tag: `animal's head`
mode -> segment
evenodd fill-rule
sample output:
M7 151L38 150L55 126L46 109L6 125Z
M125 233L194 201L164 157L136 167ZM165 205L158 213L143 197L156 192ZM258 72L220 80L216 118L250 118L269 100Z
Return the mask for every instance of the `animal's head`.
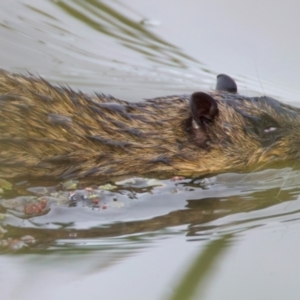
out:
M201 147L209 151L216 149L221 149L231 161L233 160L238 165L242 164L247 165L259 162L264 163L280 160L300 158L300 110L285 104L266 96L249 98L238 94L236 84L233 79L226 75L222 74L217 77L216 92L209 94L198 92L191 95L190 100L190 109L191 113L189 129L195 142Z

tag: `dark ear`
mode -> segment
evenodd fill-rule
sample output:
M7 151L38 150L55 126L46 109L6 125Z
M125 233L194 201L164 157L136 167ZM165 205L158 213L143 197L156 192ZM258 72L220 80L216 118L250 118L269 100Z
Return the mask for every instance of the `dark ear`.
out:
M218 109L217 102L209 95L205 93L201 92L197 92L192 94L189 102L191 115L193 119L199 125L203 125L208 122L213 120L214 118L218 113Z
M217 79L216 90L220 91L224 91L232 93L237 93L237 86L234 80L229 76L225 74L219 74L217 77Z

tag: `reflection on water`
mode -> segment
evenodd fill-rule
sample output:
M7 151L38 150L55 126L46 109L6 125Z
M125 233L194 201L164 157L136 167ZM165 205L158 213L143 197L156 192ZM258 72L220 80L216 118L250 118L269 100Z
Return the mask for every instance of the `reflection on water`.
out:
M196 60L181 52L178 48L159 38L145 28L145 25L141 22L135 22L107 4L103 1L90 0L84 1L56 1L55 4L67 13L93 29L101 33L112 37L122 45L140 53L150 60L166 66L172 67L187 68L185 61L191 61L196 62Z
M4 46L0 51L0 55L5 58L2 67L12 71L37 73L47 79L56 83L67 84L75 88L80 88L86 91L99 91L111 94L119 98L132 101L164 95L191 92L200 87L207 89L215 78L197 59L193 58L174 45L152 33L143 22L144 17L118 2L94 1L42 1L37 3L33 0L26 0L22 3L14 2L15 9L7 3L2 3L3 9L0 13L3 20L0 24L0 34Z
M149 268L148 259L157 269L161 254L157 255L157 248L176 253L175 260L182 259L193 249L200 247L196 255L188 256L183 272L176 273L178 286L173 286L173 291L162 292L171 299L182 299L182 294L199 296L207 291L207 279L221 263L224 253L236 256L235 247L258 227L260 234L274 229L274 224L297 224L300 217L299 183L300 171L293 166L279 169L271 169L245 174L221 174L210 178L184 179L178 181L162 180L131 179L120 184L116 190L99 190L102 205L95 206L92 198L74 198L63 201L62 195L52 194L52 200L45 214L28 216L20 210L22 203L20 197L45 198L54 188L24 187L18 191L22 196L0 201L2 218L0 222L2 253L26 254L23 260L19 262L21 267L14 267L21 272L24 267L34 273L49 274L59 272L56 283L58 293L63 291L62 284L66 276L71 283L78 275L89 282L100 276L104 282L108 283L118 274L136 267L130 265L137 259L140 268ZM42 276L40 280L27 279L25 294L31 295L31 287L43 283ZM165 271L164 285L168 285L172 277L172 269L170 265ZM164 263L169 261L176 266L170 255L165 254ZM143 278L134 276L135 280L147 283L148 277ZM100 294L111 293L111 289L104 288ZM134 292L140 294L145 292L142 287ZM75 190L80 196L87 190ZM139 257L150 257L139 262ZM92 196L99 192L94 188ZM124 280L122 290L126 289ZM101 209L103 202L106 209Z
M209 240L216 231L221 234L240 232L258 226L262 226L274 220L281 221L298 218L300 204L298 197L300 190L298 183L300 176L300 170L288 168L278 169L270 169L249 174L223 174L205 179L184 179L176 182L168 180L160 181L135 178L120 184L112 190L95 189L68 191L57 193L51 188L29 188L20 190L23 196L17 196L12 199L0 200L2 217L2 243L8 242L4 250L9 251L16 249L29 252L39 250L71 250L88 251L113 249L127 247L133 242L134 247L148 244L149 239L154 240L161 236L166 237L170 234L185 234L190 241L203 240ZM40 212L28 211L28 205L36 205L40 199L47 202L46 207ZM28 243L24 242L24 236L31 236L35 241ZM14 244L9 242L10 238L16 239ZM184 226L179 232L176 226ZM20 245L18 249L18 240L20 240Z
M205 281L207 280L207 276L220 257L227 249L232 238L232 234L225 235L218 239L212 241L208 244L203 252L201 251L198 255L194 260L189 270L175 290L170 300L193 299L197 291L197 290L201 292L197 294L197 299L201 299L203 296L203 290L205 290Z

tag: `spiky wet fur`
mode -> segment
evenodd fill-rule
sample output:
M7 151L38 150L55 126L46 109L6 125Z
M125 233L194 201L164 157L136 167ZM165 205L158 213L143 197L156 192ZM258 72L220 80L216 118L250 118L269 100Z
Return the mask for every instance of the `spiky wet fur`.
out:
M122 175L145 174L153 172L181 175L202 174L242 168L260 162L264 163L277 159L284 159L297 156L298 150L291 151L291 143L284 132L269 145L264 144L264 137L256 132L255 126L264 126L261 120L263 113L271 115L282 128L289 129L289 137L297 132L298 136L299 119L293 108L283 105L284 111L274 108L273 102L263 101L254 103L253 99L223 92L214 92L210 93L218 103L219 115L205 128L210 146L203 147L197 143L197 135L193 129L188 104L189 96L173 96L143 101L139 103L130 103L101 94L89 96L81 92L77 92L65 87L56 87L41 78L12 74L2 70L0 76L0 177L20 177L28 176L53 178L54 179L93 176L105 177ZM245 114L256 117L256 119L248 118Z

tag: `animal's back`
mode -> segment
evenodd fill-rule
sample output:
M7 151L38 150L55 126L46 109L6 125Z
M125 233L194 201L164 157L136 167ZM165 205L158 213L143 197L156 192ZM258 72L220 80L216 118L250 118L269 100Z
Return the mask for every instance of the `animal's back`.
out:
M90 175L119 175L135 170L141 173L152 171L148 161L163 160L163 156L167 153L171 154L177 152L175 139L179 138L183 119L187 112L187 97L172 97L135 103L130 103L101 94L89 96L81 92L75 92L69 88L53 86L41 78L11 74L5 71L0 71L0 139L0 169L3 177L11 177L29 175L56 178L78 177ZM176 129L164 131L166 127ZM168 169L167 165L161 169Z

